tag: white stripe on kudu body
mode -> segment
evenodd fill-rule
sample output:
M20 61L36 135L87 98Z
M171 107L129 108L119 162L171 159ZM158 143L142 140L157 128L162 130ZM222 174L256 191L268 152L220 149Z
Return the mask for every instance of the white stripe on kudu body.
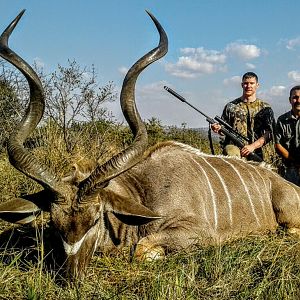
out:
M263 184L264 185L264 189L260 189L261 195L263 199L263 194L262 196L263 192L267 198L268 197L270 196L270 189L271 191L270 183L271 185L270 181L268 186L265 179L261 174L261 172L259 172L259 169L250 164L246 164L248 165L244 166L252 170L258 177L259 175L260 180Z
M227 201L229 212L230 225L232 226L233 222L232 209L232 204L231 197L226 184L224 180L219 172L213 165L209 163L205 157L201 157L204 162L211 168L218 177L223 187L225 194L227 198Z
M265 221L266 219L265 203L264 200L264 189L262 192L259 188L257 181L252 172L249 171L251 170L246 169L251 177L253 185L254 185L256 191L255 194L259 195L258 199L259 199L261 206L262 211L264 219ZM266 190L265 193L266 195Z
M198 166L201 170L207 182L209 189L209 193L211 196L212 204L213 208L214 222L214 229L216 230L218 226L218 211L216 203L216 196L209 178L204 169L197 161L193 159L193 160ZM207 217L206 212L204 212L206 220L207 220L208 224L210 224L210 223Z
M246 185L245 181L242 175L237 168L226 159L221 159L232 168L238 176L246 193L248 199L251 207L252 212L255 218L258 225L260 225L260 222L255 210L255 208L250 194L249 191L247 184L249 184L249 180ZM254 182L253 178L252 176L252 181ZM229 173L229 170L228 171Z

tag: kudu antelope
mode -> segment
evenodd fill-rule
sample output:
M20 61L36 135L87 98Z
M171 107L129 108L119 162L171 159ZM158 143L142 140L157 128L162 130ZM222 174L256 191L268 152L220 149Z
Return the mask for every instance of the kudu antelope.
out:
M38 211L49 209L52 223L59 235L66 255L66 270L71 278L81 278L95 250L110 251L127 246L135 246L134 259L152 259L162 257L168 252L182 249L195 245L217 244L226 240L244 236L251 233L256 234L275 230L279 223L297 232L300 227L300 188L286 181L262 164L248 163L241 159L203 154L198 150L186 145L172 141L159 144L147 149L147 132L135 105L135 84L139 74L150 64L166 54L168 42L164 30L155 18L149 13L160 35L159 45L134 64L125 77L121 93L121 107L134 136L132 145L103 164L82 170L78 164L73 175L62 179L54 175L49 168L42 164L29 152L23 146L24 141L36 127L42 116L44 108L44 96L41 82L31 67L8 47L8 38L22 15L22 12L7 28L0 37L0 55L19 69L27 78L30 88L30 102L24 117L15 132L10 136L7 148L10 161L13 166L41 185L44 189L40 192L6 202L0 205L0 217L8 221L23 223L32 221Z

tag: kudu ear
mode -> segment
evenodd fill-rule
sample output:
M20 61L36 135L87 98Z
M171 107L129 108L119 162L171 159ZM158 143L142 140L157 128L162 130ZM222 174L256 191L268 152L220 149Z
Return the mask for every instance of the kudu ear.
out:
M11 200L0 204L0 218L6 221L11 223L26 224L32 222L36 217L39 213L41 209L36 205L32 202L22 198L16 198Z
M120 196L115 194L111 192L108 198L109 203L111 207L113 214L121 221L126 224L131 225L140 225L145 224L154 220L162 218L163 217L154 213L154 212L143 205L136 202L129 198Z
M15 198L11 200L4 202L0 204L0 218L10 223L25 224L32 222L42 210L48 212L49 208L49 192L44 190L37 193L32 194L21 197Z

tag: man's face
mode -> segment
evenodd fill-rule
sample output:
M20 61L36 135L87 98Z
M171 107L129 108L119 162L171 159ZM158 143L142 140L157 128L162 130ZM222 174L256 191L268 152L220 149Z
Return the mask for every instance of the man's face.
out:
M294 90L291 95L289 99L292 107L292 109L294 113L294 114L298 115L300 112L300 90Z
M257 82L255 77L249 77L251 78L246 78L242 81L241 85L243 90L243 95L249 97L255 94L258 87L259 87L259 83Z

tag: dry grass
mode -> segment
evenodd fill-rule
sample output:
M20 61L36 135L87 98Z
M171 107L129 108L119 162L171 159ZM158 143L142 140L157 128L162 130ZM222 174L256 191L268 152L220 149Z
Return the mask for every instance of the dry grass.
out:
M49 234L46 224L43 232L40 226L36 233L36 239L32 239L32 245L22 249L18 247L16 243L14 247L5 247L5 243L1 245L0 260L0 299L7 299L281 299L300 299L300 269L300 243L282 232L261 237L250 237L218 247L199 248L193 251L177 253L169 256L164 260L148 263L142 263L130 262L128 250L109 256L95 255L89 267L85 281L72 286L59 277L59 273L55 272L47 267L48 252L44 234ZM11 239L20 234L15 227L12 232ZM23 234L30 236L30 228L23 229ZM63 280L58 283L58 279Z
M19 227L0 220L0 299L140 299L265 299L300 299L300 245L298 240L286 235L284 231L261 237L250 237L217 247L200 248L196 250L173 254L163 260L149 263L141 263L131 262L128 249L114 255L108 256L95 255L88 269L85 281L71 286L65 280L53 264L53 244L57 243L48 222L49 216L43 213L37 224ZM92 144L88 138L79 141L71 153L66 152L64 141L58 128L49 125L39 131L43 136L43 144L34 151L35 155L60 175L66 173L70 164L74 162L74 158L84 157L95 158L101 156L104 160L117 151L120 146L130 139L122 133L113 137L106 132L101 139ZM36 191L41 188L10 166L5 154L0 157L0 188L2 192L1 202L13 196Z

